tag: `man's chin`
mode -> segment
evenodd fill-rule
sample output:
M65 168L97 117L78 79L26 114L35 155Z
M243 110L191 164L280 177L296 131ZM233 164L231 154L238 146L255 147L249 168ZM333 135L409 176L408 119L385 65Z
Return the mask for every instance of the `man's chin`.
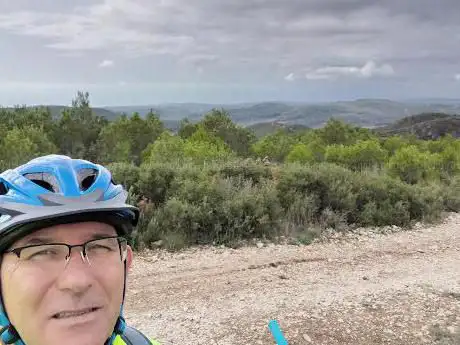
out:
M103 345L109 336L102 336L100 332L99 334L89 331L91 332L87 332L76 334L68 334L53 338L47 345L60 345L64 344L69 345Z
M112 333L113 328L109 327L108 323L103 321L105 319L100 319L90 323L82 322L55 324L49 328L49 344L53 344L60 345L64 344L69 345L103 345Z

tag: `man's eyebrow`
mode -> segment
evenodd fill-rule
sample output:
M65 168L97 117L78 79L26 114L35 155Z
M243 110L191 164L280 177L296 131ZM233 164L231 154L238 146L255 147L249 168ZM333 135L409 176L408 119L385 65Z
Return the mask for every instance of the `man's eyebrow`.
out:
M53 243L62 243L62 241L58 241L50 237L42 236L38 237L31 237L21 242L16 246L14 247L20 247L32 245L48 244ZM87 241L89 241L99 239L116 236L116 235L106 233L102 231L100 232L93 233Z
M46 244L55 242L57 241L53 241L53 239L48 237L32 237L28 239L21 242L19 246L26 246L31 245Z
M99 232L92 234L89 240L93 240L105 238L110 237L115 237L118 235L111 234L104 232Z

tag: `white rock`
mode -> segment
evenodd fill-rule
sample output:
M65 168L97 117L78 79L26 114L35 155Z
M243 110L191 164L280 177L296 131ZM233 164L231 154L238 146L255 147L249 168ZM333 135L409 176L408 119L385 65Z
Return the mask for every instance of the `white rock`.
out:
M304 340L311 343L312 341L309 335L307 334L303 334L302 336Z

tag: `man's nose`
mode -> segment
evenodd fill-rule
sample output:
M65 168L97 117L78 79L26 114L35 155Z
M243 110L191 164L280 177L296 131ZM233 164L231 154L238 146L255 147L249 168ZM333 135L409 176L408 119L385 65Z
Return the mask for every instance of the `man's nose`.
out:
M84 257L81 248L73 248L69 259L64 268L57 278L57 285L60 290L66 290L74 294L80 295L85 293L93 285L94 279L91 269L86 257Z

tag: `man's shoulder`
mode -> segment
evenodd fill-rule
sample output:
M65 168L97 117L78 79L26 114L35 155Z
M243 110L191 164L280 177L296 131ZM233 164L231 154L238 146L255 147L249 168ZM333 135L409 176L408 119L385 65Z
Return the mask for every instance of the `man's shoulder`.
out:
M141 332L131 326L128 326L125 331L125 332L122 336L118 335L115 339L113 345L150 345L148 344L155 345L162 345L154 339L149 338Z

